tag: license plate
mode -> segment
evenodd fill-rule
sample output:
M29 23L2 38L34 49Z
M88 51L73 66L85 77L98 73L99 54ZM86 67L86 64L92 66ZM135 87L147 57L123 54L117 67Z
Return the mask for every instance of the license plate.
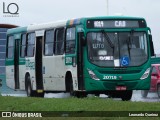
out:
M127 90L126 86L116 86L116 90Z

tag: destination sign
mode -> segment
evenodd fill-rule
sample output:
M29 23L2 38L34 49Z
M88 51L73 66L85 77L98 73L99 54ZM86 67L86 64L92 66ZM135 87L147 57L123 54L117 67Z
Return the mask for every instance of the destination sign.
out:
M144 20L88 20L87 23L87 28L145 28L146 26L146 24Z

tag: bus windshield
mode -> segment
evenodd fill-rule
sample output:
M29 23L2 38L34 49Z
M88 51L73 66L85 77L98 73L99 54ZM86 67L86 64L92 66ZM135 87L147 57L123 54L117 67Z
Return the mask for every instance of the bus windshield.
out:
M146 34L145 32L107 32L101 31L99 32L89 32L87 35L88 53L88 57L91 63L92 63L98 66L107 67L122 67L135 66L139 66L143 64L147 61L148 57L147 39Z

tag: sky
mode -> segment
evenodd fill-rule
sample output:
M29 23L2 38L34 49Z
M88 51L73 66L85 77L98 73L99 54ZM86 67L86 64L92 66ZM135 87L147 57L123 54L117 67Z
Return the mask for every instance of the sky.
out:
M107 4L106 0L40 0L0 0L0 23L6 23L13 24L21 26L26 26L30 24L48 22L60 20L64 20L72 18L76 18L90 16L104 16L108 15L111 16L118 15L129 16L144 17L146 20L149 27L151 28L152 32L154 45L156 54L160 54L160 23L159 25L160 19L160 0L108 0L108 4ZM7 12L7 6L10 12L16 12L17 8L17 5L19 9L18 12L18 16L14 17L10 17L6 16L5 17L3 12ZM12 3L16 3L16 5L14 4L10 4Z

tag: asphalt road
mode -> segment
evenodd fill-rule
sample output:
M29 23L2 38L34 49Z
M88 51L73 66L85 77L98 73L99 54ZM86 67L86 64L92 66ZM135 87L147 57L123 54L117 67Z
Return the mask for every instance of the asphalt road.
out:
M160 102L160 97L159 99L157 93L148 93L148 96L146 98L142 98L141 93L141 91L139 90L135 91L133 91L133 93L131 101L134 102L138 101L147 102ZM55 93L57 94L50 93L46 93L44 97L47 98L66 98L70 97L70 94L68 93ZM14 96L25 97L27 96L25 91L12 91L12 94L4 93L2 93L2 96ZM101 94L100 97L104 99L108 99L108 96L103 94ZM114 98L114 100L120 100L122 99L117 98ZM94 96L90 94L89 96L88 94L88 97L92 97Z

